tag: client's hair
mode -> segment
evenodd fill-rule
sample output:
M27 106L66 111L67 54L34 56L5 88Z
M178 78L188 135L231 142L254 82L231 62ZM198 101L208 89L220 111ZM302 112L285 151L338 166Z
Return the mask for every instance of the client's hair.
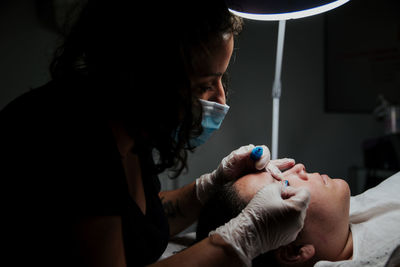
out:
M207 237L210 232L223 225L233 218L239 215L240 212L246 207L248 203L242 199L233 185L233 181L223 186L223 188L207 201L204 206L198 220L196 235L196 240L199 241ZM258 267L259 266L279 266L272 251L256 257L252 262L252 266Z

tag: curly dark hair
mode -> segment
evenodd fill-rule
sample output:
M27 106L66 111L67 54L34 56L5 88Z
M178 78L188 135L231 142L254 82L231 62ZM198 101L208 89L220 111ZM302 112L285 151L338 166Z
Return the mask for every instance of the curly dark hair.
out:
M112 2L103 0L90 0L81 10L78 19L65 38L64 42L56 51L50 70L53 80L57 80L89 84L84 90L88 92L110 119L121 121L130 135L135 141L135 147L143 147L158 152L158 159L156 163L158 174L171 167L176 178L187 166L187 151L193 151L194 147L188 146L190 138L199 135L202 130L201 123L202 113L198 98L191 92L188 71L191 65L191 58L194 53L205 53L209 44L221 37L225 33L231 33L236 37L242 29L242 21L230 13L223 0L160 1L156 6L150 1L137 1L117 0Z

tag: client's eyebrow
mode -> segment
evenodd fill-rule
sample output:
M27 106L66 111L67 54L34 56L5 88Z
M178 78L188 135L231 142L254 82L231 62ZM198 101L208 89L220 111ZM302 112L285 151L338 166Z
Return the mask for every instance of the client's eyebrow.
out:
M210 73L202 74L201 77L220 77L224 74L220 72L216 72L214 73Z

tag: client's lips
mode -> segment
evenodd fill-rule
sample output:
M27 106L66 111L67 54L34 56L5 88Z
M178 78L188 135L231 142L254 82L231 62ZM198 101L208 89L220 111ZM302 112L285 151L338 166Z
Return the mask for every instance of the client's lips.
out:
M330 178L326 175L325 174L321 175L321 176L326 186L328 183L328 179Z

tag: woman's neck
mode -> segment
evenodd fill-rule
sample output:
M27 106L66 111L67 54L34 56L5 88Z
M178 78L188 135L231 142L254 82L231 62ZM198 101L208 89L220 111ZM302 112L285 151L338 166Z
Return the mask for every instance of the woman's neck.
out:
M353 257L353 240L352 233L350 227L349 228L347 240L343 249L341 253L340 253L338 258L337 261L344 260L351 260Z

